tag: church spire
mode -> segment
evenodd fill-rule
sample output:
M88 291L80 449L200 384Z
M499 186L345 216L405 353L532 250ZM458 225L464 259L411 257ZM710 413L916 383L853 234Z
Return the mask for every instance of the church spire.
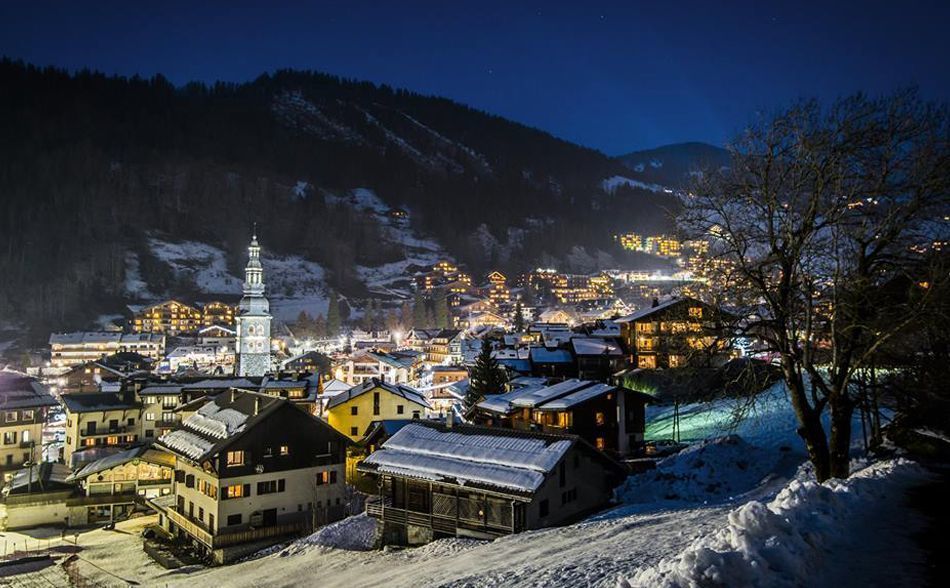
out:
M263 274L263 269L260 260L260 247L256 233L256 222L254 225L254 231L251 242L248 248L248 260L245 272L245 279L243 289L245 295L256 296L262 296L264 291Z

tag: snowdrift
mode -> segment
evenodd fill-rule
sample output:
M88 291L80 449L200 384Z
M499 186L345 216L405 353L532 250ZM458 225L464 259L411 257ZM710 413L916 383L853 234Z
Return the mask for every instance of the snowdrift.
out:
M921 468L912 462L899 458L875 463L855 473L847 481L833 480L821 485L809 479L808 468L801 468L798 475L768 504L752 500L730 512L727 525L714 533L699 537L678 556L662 560L656 565L640 569L633 577L618 579L618 588L651 587L676 587L705 588L722 586L775 587L808 585L817 570L821 569L829 549L844 542L862 541L860 537L849 536L852 518L870 514L876 501L888 500L896 484L920 479L924 475Z
M323 527L311 535L293 542L280 552L280 556L296 555L315 547L332 548L351 551L365 551L373 549L376 529L376 520L364 514L354 515Z
M641 504L660 500L694 502L702 502L711 499L730 497L755 488L774 468L781 456L779 451L761 449L748 443L738 435L728 435L699 442L689 446L678 453L659 461L656 469L630 477L614 492L618 501L628 504Z

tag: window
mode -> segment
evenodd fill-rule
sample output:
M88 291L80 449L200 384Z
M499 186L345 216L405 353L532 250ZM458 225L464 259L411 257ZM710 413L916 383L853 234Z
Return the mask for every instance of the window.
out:
M239 484L225 487L224 495L225 499L232 499L250 496L250 484L241 485Z
M106 444L109 445L117 445L119 442L119 437L117 436L108 436L106 439Z
M30 431L28 430L23 430L21 436L21 442L25 444L30 442Z
M353 416L357 416L358 414L358 407L356 406L352 406L351 409L351 415Z
M597 426L601 426L605 425L606 421L606 420L604 412L596 412L595 415L595 422Z
M154 435L154 430L148 429L146 430L145 431L145 436L149 438L153 437Z
M199 507L198 512L198 520L203 522L204 520L204 511L203 507Z
M700 307L690 307L688 311L690 318L694 318L698 319L702 318L703 314L703 309Z
M209 528L213 530L214 530L215 526L215 517L214 515L209 513Z
M373 392L373 415L378 416L380 413L380 396L379 392Z
M32 410L24 410L22 414L23 418L23 420L32 420L34 416L34 411Z
M353 436L358 436L359 432L358 431L358 427L351 427L350 430L350 435Z
M572 489L564 492L562 492L561 498L561 504L564 505L577 499L577 492L576 487Z
M227 467L233 467L240 466L244 465L245 461L245 451L228 451L227 454Z
M542 499L539 504L539 517L546 517L549 513L549 503L548 499Z
M401 415L404 414L404 408L406 408L402 405L397 405L397 409L396 413Z
M264 448L263 457L265 458L269 458L273 456L273 451L272 447L269 447L269 446Z
M155 419L155 414L150 412L145 414L145 420L148 421L154 421Z
M118 429L119 423L118 425L119 421L116 419L114 419L109 421L109 427L110 431L114 431Z
M289 446L287 445L281 445L280 448L280 454L281 456L285 456L289 455Z
M17 443L17 434L14 430L10 432L4 432L3 441L4 445L11 445Z
M595 444L597 449L602 451L606 448L606 444L605 439L604 437L597 437L595 441Z
M257 487L257 492L259 495L272 493L283 492L285 488L285 479L280 479L278 480L273 480L258 482Z
M412 418L415 419L419 419L420 417L420 411L416 410L414 410L412 414Z
M336 479L335 475L331 477L331 472L323 471L316 474L316 485L320 486L325 484L334 483ZM332 472L334 474L336 473Z
M240 525L242 522L242 514L233 514L228 516L227 521L228 526L236 525Z
M18 413L15 411L7 411L5 417L6 422L16 422L17 420Z

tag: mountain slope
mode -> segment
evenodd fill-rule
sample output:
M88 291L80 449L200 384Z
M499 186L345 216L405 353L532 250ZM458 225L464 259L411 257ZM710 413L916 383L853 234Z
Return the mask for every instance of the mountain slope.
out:
M178 88L159 76L151 79L111 77L89 72L73 74L0 59L0 222L3 228L0 260L6 278L0 284L0 323L23 322L43 338L48 330L76 327L99 312L113 312L130 299L125 287L130 254L135 256L146 290L157 295L190 295L199 290L186 273L177 272L149 249L151 235L199 243L223 250L229 274L239 276L252 223L257 221L263 246L274 256L298 256L323 267L326 286L359 298L393 285L386 271L406 267L419 247L454 257L477 274L494 267L515 272L542 261L570 269L570 260L589 258L614 247L610 235L619 230L649 230L663 226L672 197L635 186L605 191L603 180L626 172L618 161L537 130L443 99L310 72L280 71L245 84L191 84ZM359 189L371 191L384 207L399 207L410 214L395 233L381 211L369 212L348 200Z
M664 146L653 149L632 152L617 158L629 170L626 174L637 180L650 184L656 184L677 188L684 188L688 185L691 174L709 168L718 168L729 164L728 152L722 148L699 142L689 142Z

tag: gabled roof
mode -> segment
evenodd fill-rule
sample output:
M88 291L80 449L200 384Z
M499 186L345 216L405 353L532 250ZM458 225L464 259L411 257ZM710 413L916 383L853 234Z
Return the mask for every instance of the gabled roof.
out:
M333 396L345 392L351 388L352 386L338 379L332 379L323 384L322 395L329 396Z
M649 317L651 314L662 311L681 303L687 303L702 304L700 301L686 297L675 297L660 302L655 306L648 307L640 309L626 316L619 318L613 320L617 323L623 323L634 322Z
M649 399L647 395L604 383L585 380L570 379L551 385L530 385L515 389L505 394L488 396L475 406L480 409L502 414L509 414L521 408L531 408L543 411L550 410L554 411L567 410L579 404L609 393L622 391L628 394L634 394Z
M252 428L285 403L291 404L284 399L268 395L238 390L232 390L218 395L210 399L193 414L184 420L176 429L165 434L157 440L158 445L177 455L184 457L194 462L200 462L221 451L229 445L243 432Z
M574 435L555 435L458 425L450 427L438 423L415 422L404 426L358 466L361 471L387 473L405 477L470 486L492 488L527 495L538 490L545 478L579 439Z
M88 463L65 479L69 482L86 478L94 474L119 466L137 459L169 467L174 467L174 458L170 453L150 449L146 446L140 445L99 459Z
M429 403L421 393L413 388L400 384L390 384L382 381L376 378L372 378L359 385L351 387L345 392L337 394L330 398L327 404L327 408L331 409L335 407L348 402L354 398L376 389L382 389L426 408L430 408Z
M20 373L6 370L1 370L0 375L0 406L11 409L30 408L38 408L46 406L55 406L57 403L46 387L35 379Z
M570 341L576 355L583 356L622 356L623 353L620 347L616 342L609 339L596 337L575 337Z
M35 493L64 490L68 490L75 487L72 483L66 481L72 471L66 465L58 463L45 462L18 470L4 489L4 495L11 494L20 495L28 492Z

